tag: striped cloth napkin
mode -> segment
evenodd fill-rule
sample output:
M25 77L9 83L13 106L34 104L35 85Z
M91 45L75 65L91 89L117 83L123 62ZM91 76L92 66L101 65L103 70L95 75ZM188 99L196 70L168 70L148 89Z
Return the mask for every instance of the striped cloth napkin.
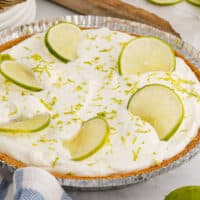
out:
M17 169L12 177L10 173L3 169L0 170L0 200L71 200L71 198L65 192L56 179L56 178L46 171L42 169L34 167L25 167L27 168Z

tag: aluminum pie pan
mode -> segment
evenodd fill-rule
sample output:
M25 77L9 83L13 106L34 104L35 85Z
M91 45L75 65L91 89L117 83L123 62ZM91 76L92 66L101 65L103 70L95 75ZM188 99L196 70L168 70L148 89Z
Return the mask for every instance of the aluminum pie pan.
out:
M43 32L47 30L51 26L56 23L63 21L71 22L85 28L93 28L106 27L112 30L120 31L138 35L142 35L146 36L149 35L161 38L170 44L175 50L181 54L199 69L200 69L200 52L190 45L175 36L152 27L147 25L127 20L118 19L118 18L95 16L90 16L74 15L72 16L65 16L50 20L43 20L13 28L6 29L0 32L0 45L15 39L19 38L28 34L33 34ZM195 146L188 151L185 155L170 163L158 169L153 170L149 172L143 173L136 175L131 175L126 177L112 178L77 179L67 179L57 178L57 179L61 185L69 189L78 190L103 190L107 189L120 188L128 185L137 183L148 180L153 177L162 174L171 170L190 160L193 157L200 151L200 143L198 142ZM0 161L0 167L5 168L12 173L16 168L10 165L3 161Z

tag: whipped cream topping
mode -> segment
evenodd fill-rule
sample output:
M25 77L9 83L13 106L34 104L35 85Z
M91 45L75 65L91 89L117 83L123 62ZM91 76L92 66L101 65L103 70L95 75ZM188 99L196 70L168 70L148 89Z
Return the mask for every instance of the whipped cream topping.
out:
M19 62L24 64L31 69L34 74L35 78L42 86L44 90L40 92L34 92L26 90L10 82L0 75L0 123L5 123L20 117L31 117L38 113L51 113L51 123L46 129L27 135L19 135L13 136L0 133L0 152L4 153L29 165L39 166L49 170L66 174L94 176L131 171L149 167L173 156L180 152L196 135L200 126L200 83L182 58L176 57L176 69L172 73L158 72L151 72L140 75L119 75L117 66L119 54L123 45L134 37L125 33L117 32L103 28L92 30L82 30L82 41L78 49L78 58L66 64L61 62L49 53L44 44L44 33L38 34L5 51ZM136 90L144 85L153 83L158 83L166 85L174 89L183 102L185 113L183 121L181 125L172 138L168 141L160 141L154 128L146 122L128 112L126 108L129 99ZM80 129L82 122L97 115L102 116L106 118L110 127L110 134L109 139L105 145L96 153L83 161L71 161L70 154L62 145L64 140L72 138Z

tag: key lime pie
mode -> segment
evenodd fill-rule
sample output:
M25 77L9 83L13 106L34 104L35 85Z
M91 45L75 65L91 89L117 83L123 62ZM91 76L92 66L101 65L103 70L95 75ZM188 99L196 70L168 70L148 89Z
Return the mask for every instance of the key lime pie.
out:
M69 178L120 177L147 172L159 168L172 162L182 156L199 142L200 112L200 94L199 73L197 69L184 58L176 53L166 42L154 37L138 37L105 28L95 29L81 29L74 24L62 22L53 26L46 32L35 35L3 46L0 58L0 117L0 159L13 166L18 167L34 165L47 169L58 177Z

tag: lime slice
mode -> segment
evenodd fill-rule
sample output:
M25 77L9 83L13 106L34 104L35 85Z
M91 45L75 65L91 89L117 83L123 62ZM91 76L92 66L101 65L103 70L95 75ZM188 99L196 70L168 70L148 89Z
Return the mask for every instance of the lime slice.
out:
M50 27L45 36L45 43L48 49L55 57L64 62L68 62L68 61L76 59L77 55L77 49L80 42L81 36L81 31L79 27L73 24L63 22Z
M184 114L184 110L182 102L175 92L171 89L166 86L157 84L150 84L152 85L147 85L141 88L134 93L130 99L128 105L128 110L133 114L141 117L145 121L149 122L155 129L161 141L162 140L168 140L176 131L180 125L183 119Z
M172 5L180 2L183 0L149 0L150 2L160 5Z
M127 44L125 45L120 54L118 66L119 66L119 73L122 74L134 74L143 73L151 71L161 71L170 72L174 70L176 62L176 60L173 49L165 42L157 38L153 37L139 37L137 38L132 40Z
M169 193L165 198L165 200L199 200L200 198L200 186L184 186L186 187L182 187L175 190Z
M1 74L6 78L17 85L32 91L40 91L42 90L41 86L37 83L31 70L29 69L24 65L20 63L18 63L14 61L6 61L2 63L0 69Z
M187 0L188 2L197 6L200 6L200 0Z
M95 117L83 123L82 127L78 133L75 138L74 138L70 141L65 141L63 145L64 145L64 147L70 151L72 161L73 160L82 160L87 158L99 150L105 143L108 137L109 133L109 126L106 120L102 118L96 117Z
M41 130L47 127L50 121L50 115L48 114L39 114L41 115L32 116L34 117L18 121L12 121L7 123L1 124L0 125L0 132L7 132L16 135L16 134L27 133L36 132Z

